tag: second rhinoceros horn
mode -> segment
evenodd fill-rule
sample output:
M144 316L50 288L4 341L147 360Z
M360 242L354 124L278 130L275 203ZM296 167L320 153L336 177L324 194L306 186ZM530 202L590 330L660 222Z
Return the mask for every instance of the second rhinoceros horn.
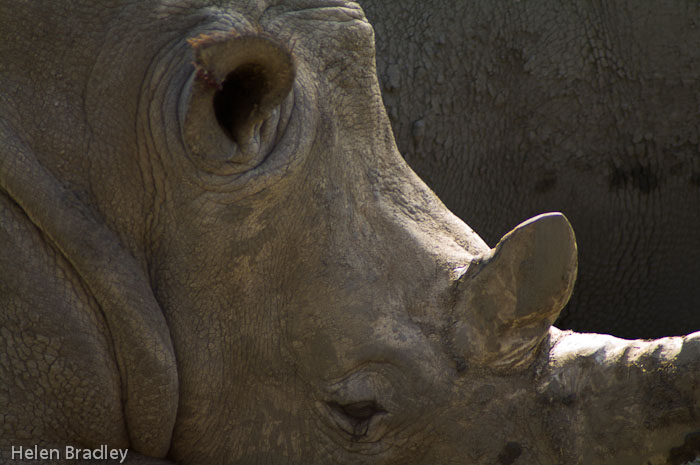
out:
M533 218L521 224L504 236L496 247L472 264L457 283L458 295L456 302L453 348L470 365L486 366L492 369L510 369L528 366L536 354L539 344L547 335L550 327L571 295L577 272L577 251L574 233L567 219L561 213L548 213Z

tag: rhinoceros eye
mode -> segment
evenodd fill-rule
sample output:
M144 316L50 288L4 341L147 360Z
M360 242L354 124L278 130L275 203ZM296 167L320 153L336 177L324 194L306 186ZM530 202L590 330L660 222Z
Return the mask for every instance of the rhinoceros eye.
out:
M378 404L372 400L341 404L332 401L328 404L333 414L337 425L344 431L349 434L354 438L359 438L367 435L372 419L376 416L388 413Z

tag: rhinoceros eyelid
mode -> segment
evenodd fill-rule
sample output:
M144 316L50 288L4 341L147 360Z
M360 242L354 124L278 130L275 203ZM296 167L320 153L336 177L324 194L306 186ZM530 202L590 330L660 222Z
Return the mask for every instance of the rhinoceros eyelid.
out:
M363 400L365 401L354 402L347 404L342 404L335 402L329 402L329 407L334 410L338 411L348 417L358 421L366 421L370 419L375 415L388 412L374 400Z
M326 403L327 406L336 426L349 435L354 440L366 440L372 438L377 439L371 430L373 426L375 417L379 417L388 413L383 407L373 400L365 400L361 401L344 404L332 401Z

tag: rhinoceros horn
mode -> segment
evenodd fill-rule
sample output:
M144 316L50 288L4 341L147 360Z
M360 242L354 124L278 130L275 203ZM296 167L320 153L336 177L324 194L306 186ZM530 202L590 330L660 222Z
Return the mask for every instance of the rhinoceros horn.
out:
M700 451L700 332L681 337L670 337L653 340L626 340L607 335L578 333L551 328L548 342L542 345L549 348L546 366L537 370L537 386L539 413L549 425L561 425L553 429L552 436L561 443L558 448L563 455L558 463L581 464L679 465L695 459Z
M577 271L577 251L574 233L567 219L560 213L548 213L533 218L521 224L503 237L495 248L473 263L459 279L455 319L454 348L469 364L486 366L491 369L511 369L527 366L534 359L538 345L547 335L550 327L571 295Z

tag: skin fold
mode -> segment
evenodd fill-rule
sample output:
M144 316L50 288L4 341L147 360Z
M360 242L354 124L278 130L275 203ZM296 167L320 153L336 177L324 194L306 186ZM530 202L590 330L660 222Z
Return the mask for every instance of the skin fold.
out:
M128 449L127 465L414 464L678 464L696 451L700 397L700 334L646 341L561 331L551 326L570 297L577 274L578 251L572 226L561 213L544 213L514 227L491 249L469 226L453 215L407 165L395 145L375 74L374 31L357 4L341 0L73 2L0 2L0 257L0 463L30 465L37 461L13 455L13 447ZM41 464L76 463L61 457ZM83 458L80 465L106 462Z
M516 2L361 0L377 36L377 67L384 100L400 151L410 165L452 210L492 245L516 223L544 211L562 211L574 226L580 251L579 278L572 298L557 324L570 329L613 334L620 337L647 338L685 334L700 329L700 289L696 283L700 272L700 211L696 206L700 201L700 64L698 48L689 46L700 42L700 8L694 0L666 2L616 0L599 4L577 0Z

